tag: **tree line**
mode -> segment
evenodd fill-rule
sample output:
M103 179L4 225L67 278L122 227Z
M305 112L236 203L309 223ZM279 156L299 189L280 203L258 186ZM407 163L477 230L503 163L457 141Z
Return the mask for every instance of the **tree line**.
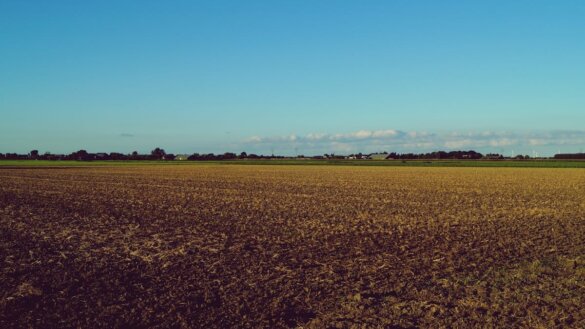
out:
M31 150L28 154L6 153L0 153L0 160L67 160L80 161L113 160L119 161L146 160L187 160L198 161L248 159L281 159L285 156L248 154L244 151L239 154L228 152L222 154L206 153L201 154L197 153L189 155L176 155L171 153L167 153L164 149L157 147L148 154L141 154L136 151L129 154L114 152L106 153L102 152L96 153L91 153L83 149L69 154L53 154L49 152L42 154L37 150Z
M574 153L572 154L557 154L553 157L556 159L576 159L574 160L581 159L585 159L585 153Z
M85 161L108 160L124 161L141 160L185 160L198 161L250 159L276 159L293 158L277 155L265 155L249 154L243 151L239 154L228 152L222 154L206 153L196 153L189 155L176 155L171 153L167 153L164 149L157 147L147 154L141 154L136 151L129 154L125 154L116 152L104 153L91 153L83 149L69 154L53 154L49 152L42 154L37 150L32 150L28 154L6 153L0 153L0 160L66 160ZM467 151L439 151L424 153L408 153L386 152L365 154L361 153L346 155L325 154L307 157L300 155L293 157L295 158L322 159L334 160L341 159L368 159L409 160L449 159L458 160L474 160L485 159L494 160L507 159L503 155L495 153L484 154L471 150ZM577 153L573 154L558 154L554 155L554 159L585 159L585 153ZM529 155L517 155L513 158L518 160L531 159Z

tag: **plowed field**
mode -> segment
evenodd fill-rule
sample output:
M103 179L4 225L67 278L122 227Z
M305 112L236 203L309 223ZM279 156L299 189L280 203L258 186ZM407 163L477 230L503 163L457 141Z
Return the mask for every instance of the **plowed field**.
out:
M0 328L129 328L133 327L178 328L227 328L231 327L266 328L303 327L307 328L516 327L585 327L585 169L348 167L340 166L252 166L201 165L52 168L0 168Z

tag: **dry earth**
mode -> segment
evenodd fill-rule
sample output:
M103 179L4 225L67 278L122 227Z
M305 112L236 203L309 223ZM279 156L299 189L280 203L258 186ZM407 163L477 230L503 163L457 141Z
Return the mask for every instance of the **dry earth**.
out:
M219 165L151 166L132 167L42 168L0 169L0 328L176 327L321 328L502 327L585 328L585 169L432 168L314 166L255 166Z

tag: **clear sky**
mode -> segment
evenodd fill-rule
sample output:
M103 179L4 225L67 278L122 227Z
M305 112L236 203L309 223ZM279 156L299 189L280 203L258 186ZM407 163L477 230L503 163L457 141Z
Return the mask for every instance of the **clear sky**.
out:
M0 0L0 152L27 152L31 149L65 154L82 148L92 151L147 152L158 146L175 153L242 151L262 153L307 154L388 151L420 151L468 149L490 152L547 154L582 151L585 146L585 1L315 1L144 1L34 1Z

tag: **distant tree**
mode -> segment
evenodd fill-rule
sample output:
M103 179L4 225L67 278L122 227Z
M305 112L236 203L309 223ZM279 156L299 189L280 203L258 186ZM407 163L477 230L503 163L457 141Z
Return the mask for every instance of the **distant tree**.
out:
M163 159L166 154L166 152L162 149L158 147L151 151L151 156L155 159L159 159L157 160Z
M37 150L33 150L29 153L29 157L32 159L38 159L39 157L39 151Z
M566 153L568 154L555 154L554 157L556 159L585 159L585 153L576 153L570 154Z
M134 151L127 157L131 160L139 160L140 156L138 152L136 151Z
M128 157L122 153L112 152L109 154L109 158L112 160L126 160Z
M498 160L504 159L504 158L501 154L493 153L489 153L485 155L486 160L487 159Z
M76 152L71 153L69 156L70 159L75 160L81 161L85 161L89 160L89 154L85 149L84 151L83 149Z
M200 155L198 154L200 153L195 153L193 154L187 158L187 160L196 161L194 160L199 160Z
M237 155L235 153L228 152L224 153L221 157L220 155L221 159L227 160L234 159L238 158L237 157Z
M240 159L244 159L247 158L247 153L245 152L241 152L239 156Z

